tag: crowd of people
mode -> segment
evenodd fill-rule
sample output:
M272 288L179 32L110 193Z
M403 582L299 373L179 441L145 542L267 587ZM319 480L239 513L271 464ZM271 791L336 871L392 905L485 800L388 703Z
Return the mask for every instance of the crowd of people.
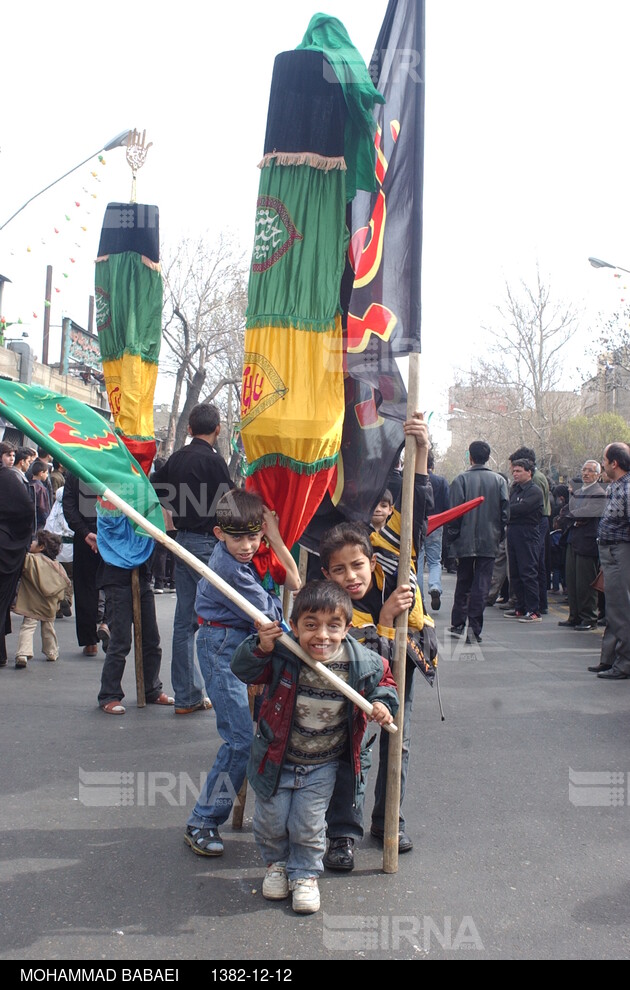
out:
M484 609L497 604L506 617L525 623L540 623L549 612L548 595L569 606L568 616L557 624L583 632L603 628L599 663L587 668L603 679L618 680L630 678L630 466L630 447L625 443L609 443L604 450L602 462L590 458L582 466L580 475L567 484L553 485L537 467L534 449L520 447L509 456L511 479L487 468L490 446L479 440L469 444L470 468L450 484L450 507L482 494L485 500L479 507L448 526L449 542L457 558L457 580L449 630L454 637L466 636L468 642L481 642Z
M138 567L117 567L100 556L95 495L41 449L0 444L0 666L8 666L6 636L21 615L14 667L24 670L34 656L34 634L39 623L43 656L52 663L60 657L54 622L74 616L77 642L85 657L104 656L97 702L105 715L125 715L123 677L137 615L141 617L143 682L146 703L170 707L177 716L213 710L222 744L184 827L184 840L195 855L215 857L225 853L221 831L247 778L255 795L254 836L265 870L261 895L270 900L290 899L296 913L313 913L321 906L317 879L325 868L351 872L364 830L365 797L376 737L367 722L385 729L402 709L398 852L413 850L402 807L410 769L414 677L417 670L432 684L437 668L435 614L442 608L442 571L456 571L456 581L448 633L469 643L481 644L485 609L497 605L507 618L526 623L542 623L551 594L568 604L568 617L558 624L580 631L603 629L599 663L588 668L606 680L630 679L630 448L621 442L607 445L601 463L589 459L569 485L552 485L536 464L535 451L521 446L510 455L510 478L489 468L490 446L481 439L469 444L469 467L450 482L435 473L427 426L418 412L403 427L416 443L412 530L415 548L410 574L398 575L401 530L400 487L393 476L366 522L338 523L321 536L315 575L303 582L293 553L284 545L276 516L257 494L235 486L216 445L221 426L217 407L203 402L189 413L189 443L155 465L150 478L163 507L166 529L178 546L211 569L233 591L229 595L160 543ZM380 731L369 834L384 843L389 733ZM154 596L172 587L176 596L172 633L170 679L173 697L163 690L161 643ZM407 613L404 692L400 698L392 672L396 658L396 619ZM426 536L429 516L482 498L478 505ZM351 690L362 693L368 713L350 703ZM287 646L287 635L300 645L303 662Z

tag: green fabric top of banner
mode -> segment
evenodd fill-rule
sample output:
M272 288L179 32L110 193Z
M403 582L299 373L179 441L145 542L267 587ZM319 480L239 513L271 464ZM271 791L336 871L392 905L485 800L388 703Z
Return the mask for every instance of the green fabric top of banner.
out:
M348 235L346 224L345 172L336 170L328 172L306 166L282 166L273 161L261 171L246 316L248 327L265 325L298 327L311 330L332 328L340 310L339 291L344 269Z
M112 255L96 264L95 283L96 321L102 360L106 362L121 358L125 354L140 356L145 363L158 364L160 350L163 291L162 277L159 271L146 265L139 254L131 251Z
M347 202L352 200L358 188L371 192L376 191L374 134L376 125L373 113L374 104L385 104L385 99L373 84L363 58L352 42L345 27L339 19L318 12L312 17L302 41L296 49L321 51L330 63L342 88L348 112L348 117L345 128L345 143L344 156L347 164L346 191Z
M0 414L48 452L71 472L82 480L99 496L103 496L107 489L111 490L162 531L165 531L162 509L154 489L139 465L116 434L111 426L99 413L80 401L38 386L0 379ZM132 523L141 533L141 528Z

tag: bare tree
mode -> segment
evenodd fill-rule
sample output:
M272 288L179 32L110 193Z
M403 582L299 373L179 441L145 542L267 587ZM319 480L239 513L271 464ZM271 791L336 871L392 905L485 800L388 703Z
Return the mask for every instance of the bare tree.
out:
M539 465L548 471L551 457L550 431L555 422L566 416L568 398L572 393L557 391L562 372L561 352L577 328L577 313L572 307L552 303L550 290L537 269L535 285L531 287L521 280L518 291L506 283L506 299L503 305L497 307L499 326L482 328L490 335L489 358L478 361L468 374L464 388L468 395L466 411L475 410L494 439L493 446L502 447L499 437L508 437L512 449L522 444L533 446L537 452Z
M195 242L184 238L163 265L165 296L163 315L163 338L167 351L160 370L175 379L166 446L167 454L184 443L190 410L201 401L214 402L221 408L224 420L234 421L233 404L240 404L240 390L247 291L248 266L243 253L237 253L231 240L223 234L213 246L204 237Z
M572 418L554 427L551 434L553 453L552 463L559 476L571 478L579 474L582 464L589 459L594 459L599 461L606 445L614 440L626 442L630 439L630 425L620 416L613 413L604 413L588 417L583 415Z
M619 387L630 388L630 306L626 306L621 312L616 312L600 325L600 335L595 346L594 356L599 361L604 354L609 363L626 373Z

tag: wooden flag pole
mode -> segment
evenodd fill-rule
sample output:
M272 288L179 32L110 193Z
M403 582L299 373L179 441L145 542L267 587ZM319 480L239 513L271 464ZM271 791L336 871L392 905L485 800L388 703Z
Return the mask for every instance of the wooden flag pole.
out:
M132 599L134 638L134 652L136 681L137 707L142 708L146 706L143 660L142 632L141 613L141 599L139 575L139 568L132 568L131 577Z
M102 499L110 502L118 508L149 535L169 549L192 569L204 577L247 615L254 622L269 623L269 617L259 610L193 554L182 547L109 488L102 493ZM367 714L371 716L373 709L372 704L319 661L315 661L301 648L299 644L283 632L278 641L329 682L341 693ZM398 731L394 722L382 727L387 731L393 733Z
M394 873L398 870L398 845L403 731L404 727L404 702L406 682L406 664L408 612L404 611L395 619L395 654L393 668L393 675L397 685L400 705L395 721L399 731L390 737L388 748L383 854L383 872ZM412 561L414 489L416 457L416 440L414 436L406 436L402 488L400 547L397 585L408 584ZM410 353L409 360L407 418L411 419L419 407L419 353Z
M232 810L232 828L237 829L242 828L248 788L247 776L245 776ZM255 699L260 689L258 685L248 685L248 701L250 713L253 721L254 713Z

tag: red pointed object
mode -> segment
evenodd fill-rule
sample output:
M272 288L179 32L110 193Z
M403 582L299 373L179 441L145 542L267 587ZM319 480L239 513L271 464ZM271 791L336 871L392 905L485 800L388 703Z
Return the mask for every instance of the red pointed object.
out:
M427 536L439 527L444 525L477 507L484 500L484 496L480 496L440 513L429 516L427 522Z

